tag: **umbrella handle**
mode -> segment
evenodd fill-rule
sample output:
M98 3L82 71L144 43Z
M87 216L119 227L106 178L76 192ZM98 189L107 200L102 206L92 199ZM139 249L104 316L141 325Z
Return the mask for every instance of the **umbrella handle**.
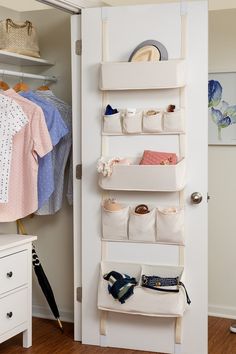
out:
M18 219L17 221L16 219L17 229L18 234L25 235L27 235L27 233L24 225L22 221L23 220Z

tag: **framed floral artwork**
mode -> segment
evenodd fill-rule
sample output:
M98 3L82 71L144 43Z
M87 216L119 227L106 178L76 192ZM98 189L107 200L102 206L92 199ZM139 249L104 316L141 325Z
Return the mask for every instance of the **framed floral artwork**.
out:
M209 113L208 117L209 135L209 145L236 145L236 72L221 72L217 73L209 73L208 90L208 107Z

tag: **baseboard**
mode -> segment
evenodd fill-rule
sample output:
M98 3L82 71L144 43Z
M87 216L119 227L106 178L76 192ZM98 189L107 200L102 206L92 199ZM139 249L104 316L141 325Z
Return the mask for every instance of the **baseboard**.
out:
M33 317L43 318L48 319L55 319L50 309L42 306L33 305L32 310ZM61 321L74 323L74 318L73 311L64 310L60 310L60 317Z
M224 306L209 305L208 308L208 312L209 316L225 318L232 319L236 320L236 307L228 307Z

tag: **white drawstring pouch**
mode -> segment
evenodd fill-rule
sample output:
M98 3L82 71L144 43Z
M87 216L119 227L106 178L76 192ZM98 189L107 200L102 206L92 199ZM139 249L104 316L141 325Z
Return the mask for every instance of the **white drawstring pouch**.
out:
M145 241L155 242L155 218L156 210L154 209L149 212L150 213L144 214L139 214L134 212L134 210L131 211L129 222L129 239L131 240L140 241L147 242Z
M156 223L157 237L157 241L165 243L184 244L184 208L176 208L157 208Z
M178 109L173 112L164 112L164 131L169 132L183 132L185 131L184 120L184 110L182 109Z
M142 117L143 113L142 111L138 111L134 114L130 114L126 113L123 119L123 127L124 133L130 134L141 133L142 131Z
M162 132L163 130L163 121L162 123L163 116L163 112L159 110L152 110L157 112L156 114L148 115L147 112L149 111L145 111L143 117L143 132L148 133Z
M103 237L104 239L119 240L124 240L128 239L128 226L129 210L129 206L125 206L121 209L116 211L112 211L106 210L102 205L102 229Z
M122 133L122 132L121 113L120 112L110 115L104 115L104 122L103 129L104 133L111 133L109 134L116 133Z

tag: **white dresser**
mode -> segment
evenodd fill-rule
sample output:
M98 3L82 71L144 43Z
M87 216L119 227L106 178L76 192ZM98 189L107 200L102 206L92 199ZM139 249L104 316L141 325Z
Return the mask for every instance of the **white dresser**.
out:
M32 241L36 240L37 236L5 235L0 235L0 343L22 332L23 334L23 345L26 349L32 345Z

